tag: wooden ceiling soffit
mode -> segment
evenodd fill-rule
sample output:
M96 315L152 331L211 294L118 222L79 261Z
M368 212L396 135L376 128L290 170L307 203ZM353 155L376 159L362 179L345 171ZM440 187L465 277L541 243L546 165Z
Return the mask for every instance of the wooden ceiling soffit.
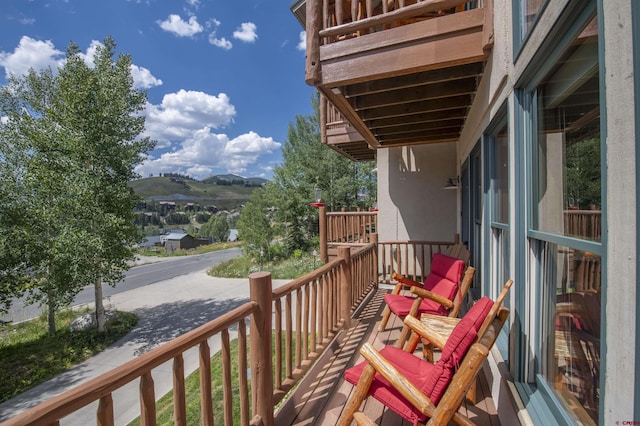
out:
M381 128L373 128L373 132L378 138L382 138L386 136L428 131L431 130L456 128L460 130L464 123L464 119L454 119L450 120L442 120L435 122L424 123L420 124L408 123L399 124L398 126Z
M351 100L352 105L356 111L360 111L372 108L378 108L407 103L408 102L416 102L439 99L459 95L472 94L476 92L477 82L476 77L470 77L462 80L443 82L432 84L427 84L411 88L404 88L393 91L368 95L362 95Z
M414 125L418 124L434 122L450 119L465 119L468 111L466 107L460 108L428 112L420 113L407 116L386 118L370 120L366 121L367 125L371 128L379 129L404 125L409 121Z
M460 135L460 127L453 127L443 128L426 131L413 131L380 137L381 142L383 146L389 143L419 140L427 141L431 139L436 139L453 135Z
M472 95L460 95L452 97L434 100L415 102L409 102L402 104L395 105L384 108L365 110L360 113L360 118L366 122L372 120L381 119L385 119L393 117L402 117L414 114L421 114L452 109L468 108L471 104L472 99Z
M480 77L483 72L484 64L480 62L475 63L428 71L407 75L397 76L385 79L378 80L350 85L344 88L344 96L348 98L382 92L386 92L403 88L407 88L421 86L425 84L432 84L458 80L470 77Z

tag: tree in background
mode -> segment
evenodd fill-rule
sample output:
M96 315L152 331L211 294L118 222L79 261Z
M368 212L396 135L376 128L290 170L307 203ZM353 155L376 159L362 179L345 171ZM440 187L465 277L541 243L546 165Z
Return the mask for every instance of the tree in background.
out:
M209 219L200 229L198 235L202 237L213 237L215 242L224 242L228 241L229 236L230 232L229 224L227 220L226 215L212 215Z
M268 199L268 194L264 188L258 188L252 194L251 198L245 205L237 221L238 237L243 243L243 250L246 255L251 256L258 257L261 253L268 256L269 254L272 241L275 235L275 230L267 213Z
M376 203L376 184L373 171L376 162L356 163L344 157L320 142L320 132L319 95L316 93L312 100L314 114L307 116L296 116L295 121L289 125L288 136L282 150L283 163L274 169L273 182L266 186L267 198L272 206L276 207L276 221L280 224L287 243L287 248L291 251L296 248L307 249L311 236L317 235L317 210L311 208L308 204L314 200L315 188L322 190L322 201L326 203L328 211L337 211L341 209L354 210L358 207L368 209Z
M119 55L114 59L116 45L112 38L107 37L95 53L92 67L86 64L77 46L71 42L66 52L65 63L56 76L50 69L36 74L33 70L25 77L11 77L8 85L0 90L0 116L8 117L0 126L0 159L3 182L7 179L14 194L10 212L4 214L0 223L0 256L20 254L20 264L2 265L2 276L30 276L29 285L13 286L11 295L2 294L5 302L11 297L27 290L31 300L46 303L49 308L50 332L54 328L53 317L56 309L69 303L84 286L93 283L95 288L96 314L99 331L104 328L104 308L102 302L102 282L114 285L123 278L123 273L134 256L132 246L141 240L140 230L134 224L134 208L140 200L127 184L136 177L134 168L154 146L153 140L138 137L144 129L145 118L142 113L146 103L146 93L135 88L130 70L131 58L127 55ZM14 227L8 238L4 231L10 227ZM22 211L22 218L15 217L15 211ZM8 246L21 248L9 251Z

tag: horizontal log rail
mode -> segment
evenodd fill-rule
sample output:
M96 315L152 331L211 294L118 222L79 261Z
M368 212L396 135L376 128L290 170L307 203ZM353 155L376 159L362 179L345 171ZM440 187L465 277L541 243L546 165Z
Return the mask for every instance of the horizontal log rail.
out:
M335 16L329 16L325 15L325 23L329 23L336 22L336 25L327 26L323 29L319 31L319 36L325 38L336 37L356 33L376 27L388 25L397 25L402 22L434 12L448 10L467 3L466 1L456 0L430 0L422 1L409 5L400 6L396 9L392 10L388 10L388 8L374 9L372 0L367 0L367 16L364 18L359 5L360 1L351 0L352 10L351 17L355 16L357 18L347 23L340 23L343 19L344 14L340 12L342 1L337 0L335 3ZM386 6L387 2L383 0L382 5ZM331 10L325 5L325 11ZM354 10L354 6L358 7Z
M214 412L212 399L211 350L208 340L216 335L220 336L222 361L222 399L224 424L261 425L272 426L274 422L274 407L298 381L329 344L340 328L349 326L351 314L355 307L355 302L364 298L366 292L370 291L377 275L377 245L372 243L351 252L351 248L344 247L339 258L273 291L270 272L257 272L249 277L250 301L225 314L110 371L24 412L5 422L3 426L26 425L30 424L59 425L60 419L90 404L99 401L96 411L96 422L101 425L113 425L115 416L113 392L139 378L140 421L144 425L156 425L156 397L154 388L153 369L173 359L173 392L174 424L183 425L196 419L186 419L185 377L191 372L185 371L184 354L188 349L198 349L199 365L201 414L198 424L213 425ZM237 328L238 344L238 357L231 357L230 331ZM233 400L240 401L240 418L234 418ZM232 375L232 365L238 365L238 378ZM251 391L247 377L247 371L251 371ZM275 341L276 350L272 352L272 337ZM246 326L247 319L250 325L249 333Z

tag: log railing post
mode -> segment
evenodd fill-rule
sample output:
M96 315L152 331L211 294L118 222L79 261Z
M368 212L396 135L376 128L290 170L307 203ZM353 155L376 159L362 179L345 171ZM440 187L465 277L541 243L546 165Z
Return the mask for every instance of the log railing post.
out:
M343 320L343 327L346 329L350 328L351 308L352 303L351 296L352 284L351 261L351 251L349 247L339 247L338 257L344 261L343 267L341 268L340 281L340 298L341 302L340 309L340 315Z
M319 206L319 225L320 247L320 261L324 263L328 263L328 258L327 235L328 231L327 226L327 221L326 206Z
M272 281L270 272L257 272L249 275L250 293L250 299L257 303L257 308L251 316L250 327L251 373L253 404L253 415L261 417L265 426L273 426L274 422L272 362L271 358L272 338Z
M308 85L314 86L320 84L320 40L319 33L322 28L322 0L307 0L306 5L306 73L305 80Z
M379 264L378 255L379 257L378 250L378 236L377 232L370 234L370 243L374 245L373 254L373 274L374 284L376 289L378 288L379 280Z

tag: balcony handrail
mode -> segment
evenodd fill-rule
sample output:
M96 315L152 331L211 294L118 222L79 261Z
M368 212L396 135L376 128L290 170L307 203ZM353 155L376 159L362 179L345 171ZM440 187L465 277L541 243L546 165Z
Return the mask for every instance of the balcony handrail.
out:
M252 274L249 279L251 301L102 375L9 419L3 426L34 424L58 424L60 419L96 401L100 401L97 410L97 422L104 425L113 425L114 419L112 392L140 377L141 420L143 424L155 424L156 402L152 373L153 369L173 359L174 391L174 408L176 424L185 420L184 389L185 376L183 352L200 345L200 360L201 388L205 388L203 400L211 401L211 383L206 372L210 367L210 352L207 340L217 334L222 332L224 424L233 422L231 402L237 395L232 396L229 328L238 326L239 377L241 408L240 423L273 425L273 408L307 371L341 328L348 326L354 302L363 298L363 293L370 290L375 278L377 246L373 243L360 248L352 254L349 248L344 248L339 258L277 289L272 289L270 273L263 272ZM249 317L251 326L251 363L253 418L249 421L248 387L246 377L247 333L245 321ZM211 404L202 404L202 424L212 424L213 412ZM276 354L272 355L270 343L275 328ZM275 383L271 374L275 365ZM275 313L275 327L270 326ZM284 372L281 367L283 359L285 364ZM282 345L283 334L287 344Z
M217 318L146 353L112 370L32 408L2 423L3 426L34 424L55 424L62 418L93 402L100 400L100 406L98 410L98 418L107 419L113 419L113 413L105 412L105 406L113 408L111 398L112 393L135 379L142 378L150 374L151 370L176 357L180 357L186 350L201 344L214 335L230 328L236 324L244 324L244 319L252 314L258 306L256 302L250 301Z
M392 11L369 17L343 24L322 29L318 32L320 37L335 37L364 30L374 26L390 24L399 21L422 15L426 13L449 9L469 2L458 0L429 0L407 6L403 6Z

